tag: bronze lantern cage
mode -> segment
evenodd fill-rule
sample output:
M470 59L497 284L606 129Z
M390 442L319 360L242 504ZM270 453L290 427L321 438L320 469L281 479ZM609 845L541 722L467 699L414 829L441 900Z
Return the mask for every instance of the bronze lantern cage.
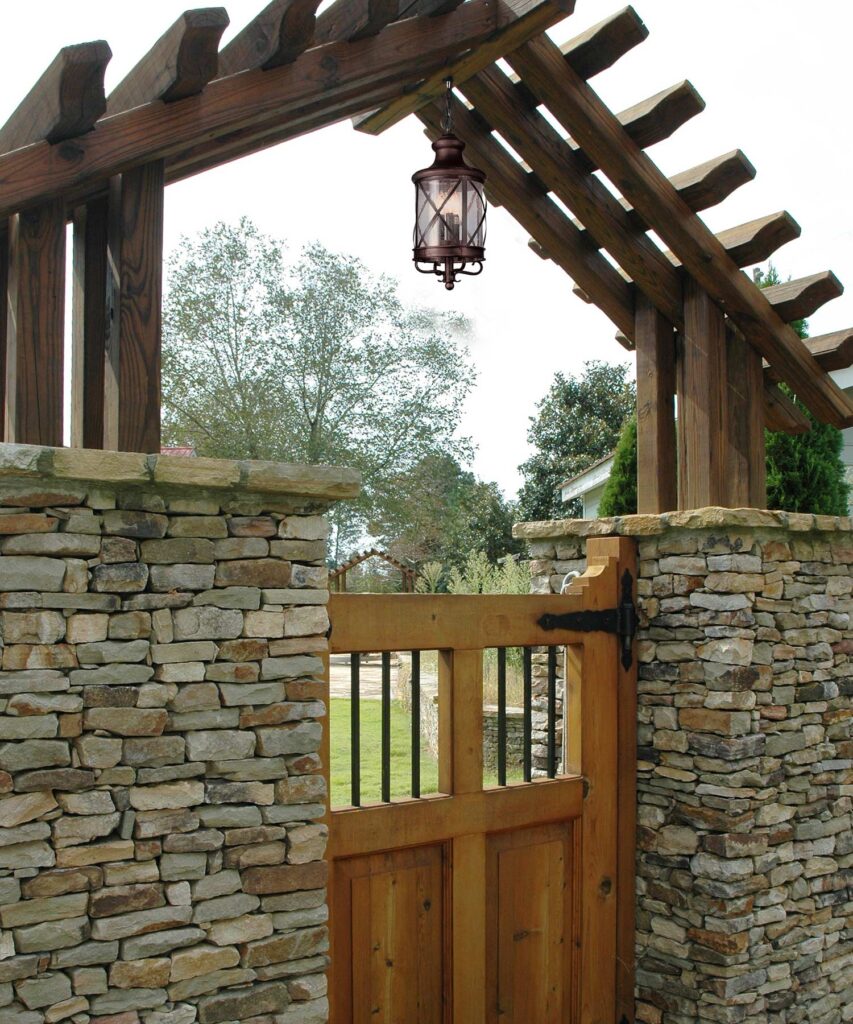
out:
M415 173L412 178L416 189L416 217L414 233L414 263L419 272L437 275L448 290L452 289L460 274L474 276L482 272L485 255L486 216L485 173L465 163L463 155L464 143L452 132L451 101L452 81L448 80L446 112L443 125L444 133L431 145L437 156L431 166Z

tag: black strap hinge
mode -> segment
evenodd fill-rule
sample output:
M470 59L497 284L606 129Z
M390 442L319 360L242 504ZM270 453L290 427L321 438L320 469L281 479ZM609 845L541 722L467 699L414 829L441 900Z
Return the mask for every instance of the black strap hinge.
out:
M637 630L637 613L633 598L633 576L626 568L621 579L621 599L619 605L615 608L601 610L588 610L558 614L547 613L538 619L538 625L544 630L549 631L557 629L584 632L601 631L617 635L621 641L621 663L626 670L631 667L633 660L633 643Z

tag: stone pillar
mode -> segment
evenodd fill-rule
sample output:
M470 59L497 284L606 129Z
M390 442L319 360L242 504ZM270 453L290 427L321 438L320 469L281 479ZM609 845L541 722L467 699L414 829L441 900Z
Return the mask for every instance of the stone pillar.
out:
M358 475L345 470L0 444L0 1018L4 1024L41 1024L67 1020L97 1024L207 1024L248 1019L281 1024L320 1024L326 1020L326 795L320 755L324 716L324 656L327 650L326 510L332 501L358 493Z
M708 509L606 520L520 524L515 532L529 541L534 591L558 590L567 566L581 556L586 536L614 534L636 536L639 547L639 663L637 893L637 1020L646 1024L693 1024L698 1021L758 1024L837 1024L853 1020L853 691L853 525L849 519L746 510Z

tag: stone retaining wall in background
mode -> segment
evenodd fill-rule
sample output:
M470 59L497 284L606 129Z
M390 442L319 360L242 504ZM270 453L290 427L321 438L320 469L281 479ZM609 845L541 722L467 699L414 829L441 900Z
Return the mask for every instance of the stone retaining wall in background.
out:
M327 589L324 512L331 500L357 493L357 476L338 470L0 445L0 1019L5 1024L49 1024L68 1019L95 1024L213 1024L250 1018L259 1024L320 1024L326 1020L326 791L320 768Z
M853 633L853 536L850 519L744 510L709 510L608 520L520 524L516 533L529 541L535 592L557 591L565 573L583 558L586 535L634 535L639 544L639 707L637 881L637 1020L646 1024L693 1024L697 1021L758 1024L838 1024L853 1020Z

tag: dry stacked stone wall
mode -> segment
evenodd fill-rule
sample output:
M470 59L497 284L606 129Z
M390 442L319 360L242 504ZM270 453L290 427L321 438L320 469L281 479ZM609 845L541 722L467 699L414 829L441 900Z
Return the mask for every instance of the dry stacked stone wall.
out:
M742 510L710 510L598 521L521 524L516 532L529 540L535 591L557 591L566 571L583 558L586 535L629 534L638 540L640 630L637 648L639 660L637 895L637 1020L644 1023L842 1024L853 1019L853 534L850 519Z
M205 1024L249 1020L256 1024L308 1024L326 1021L326 792L320 756L324 714L323 660L328 626L324 510L332 498L357 492L357 479L344 471L5 446L0 446L0 1017L3 1024Z

